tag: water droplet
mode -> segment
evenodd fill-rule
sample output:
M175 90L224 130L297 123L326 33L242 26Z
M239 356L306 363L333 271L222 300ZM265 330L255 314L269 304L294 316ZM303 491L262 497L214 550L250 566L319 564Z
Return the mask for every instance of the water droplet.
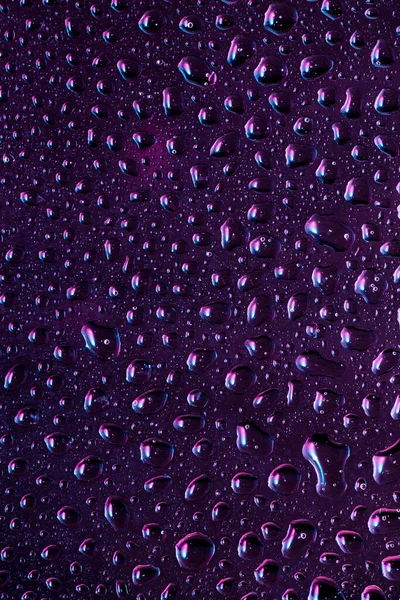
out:
M347 485L345 478L344 468L350 453L350 449L347 445L338 443L330 440L326 434L315 434L306 440L303 446L303 457L310 462L314 468L317 476L317 482L316 489L318 494L323 497L330 498L334 498L342 495L346 491Z
M205 535L201 533L196 532L188 534L177 543L175 548L177 561L182 569L193 571L204 569L211 561L215 552L215 546L213 541Z
M89 322L83 326L81 332L87 348L97 357L104 360L107 360L111 358L118 358L121 350L120 336L117 329Z

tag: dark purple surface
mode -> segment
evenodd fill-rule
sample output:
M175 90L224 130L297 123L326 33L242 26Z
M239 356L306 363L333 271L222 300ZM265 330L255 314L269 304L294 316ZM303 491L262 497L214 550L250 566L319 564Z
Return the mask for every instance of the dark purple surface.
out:
M397 1L295 1L291 4L254 1L151 2L126 0L100 3L23 0L1 4L1 243L1 447L1 530L0 599L134 598L138 600L206 598L285 600L399 600L400 596L400 369L398 309L400 239L397 207L400 7Z

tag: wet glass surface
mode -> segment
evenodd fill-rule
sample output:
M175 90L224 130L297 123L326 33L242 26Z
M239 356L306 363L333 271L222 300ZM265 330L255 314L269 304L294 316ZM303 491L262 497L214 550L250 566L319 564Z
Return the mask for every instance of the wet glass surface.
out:
M267 3L260 0L100 1L24 0L0 4L0 157L0 350L0 465L0 600L101 598L151 600L231 598L241 600L400 600L400 357L399 338L400 230L398 153L400 6L397 1L326 0Z

